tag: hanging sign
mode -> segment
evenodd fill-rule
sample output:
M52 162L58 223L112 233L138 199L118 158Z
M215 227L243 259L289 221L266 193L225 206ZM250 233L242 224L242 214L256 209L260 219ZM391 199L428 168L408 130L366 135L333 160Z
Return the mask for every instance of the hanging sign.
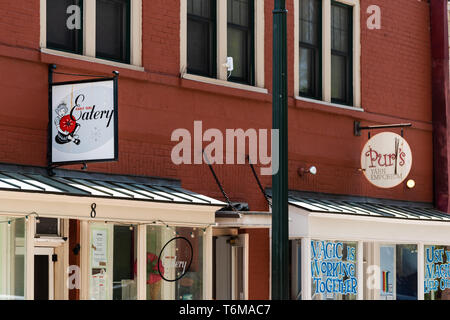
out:
M361 165L365 175L369 182L380 188L392 188L397 186L405 180L409 174L412 166L412 153L409 145L404 138L397 134L389 132L385 132L376 135L367 142L363 149L361 156Z
M113 161L118 159L118 112L117 89L117 77L113 78L73 82L55 83L51 84L50 121L50 154L51 164L68 164L86 162Z

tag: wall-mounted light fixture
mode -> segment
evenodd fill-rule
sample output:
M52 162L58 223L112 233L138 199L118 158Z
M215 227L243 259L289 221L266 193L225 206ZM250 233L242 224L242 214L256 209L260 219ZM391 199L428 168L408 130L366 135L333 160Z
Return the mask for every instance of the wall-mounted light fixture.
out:
M315 166L311 166L309 169L301 168L298 169L298 175L301 177L307 174L316 175L317 173L317 168Z
M406 185L409 189L413 189L416 185L416 184L415 180L411 179L407 181Z

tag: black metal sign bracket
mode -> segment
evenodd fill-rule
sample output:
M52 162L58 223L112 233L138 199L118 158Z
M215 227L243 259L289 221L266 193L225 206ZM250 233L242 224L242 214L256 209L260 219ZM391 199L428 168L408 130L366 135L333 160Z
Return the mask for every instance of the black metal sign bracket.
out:
M361 126L361 123L358 121L354 121L354 136L361 136L361 131L364 130L369 130L386 129L397 128L401 128L401 134L402 138L404 134L404 128L408 127L412 127L411 123L391 124L386 125L370 126ZM369 132L369 140L370 138L370 130Z

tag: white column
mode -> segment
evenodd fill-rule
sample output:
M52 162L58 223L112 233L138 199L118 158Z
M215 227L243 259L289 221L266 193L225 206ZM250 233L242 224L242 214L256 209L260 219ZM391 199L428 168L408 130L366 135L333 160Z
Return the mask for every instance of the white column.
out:
M180 0L180 74L183 76L186 72L187 74L187 0Z
M147 261L147 247L146 249L147 225L139 225L137 228L138 237L137 244L137 280L136 278L137 286L137 300L147 300L146 293L146 287L147 273L146 269Z
M83 5L83 23L84 21L83 30L83 47L84 55L91 57L96 57L96 0L84 0Z
M82 220L80 223L80 249L81 259L80 266L81 279L80 300L89 300L89 292L90 260L89 262L90 256L90 231L89 222L86 220Z
M302 294L302 300L311 300L312 296L311 287L312 280L311 273L311 238L302 238L301 241L301 274L302 280L301 278Z
M47 13L46 11L47 5L46 7L47 0L40 0L40 47L42 48L46 48L47 40L47 35L46 31L47 31L46 23L47 17L46 18Z
M323 39L322 44L322 61L323 65L322 72L322 80L323 100L327 102L331 102L331 0L323 0L322 25L322 35Z
M217 73L218 79L222 80L227 81L227 76L228 72L226 67L222 66L227 63L227 1L223 0L221 1L217 1Z
M265 31L265 20L264 9L265 1L255 1L255 56L255 83L257 87L264 88L265 84L265 71L264 73L265 63L264 37Z
M131 57L131 64L137 66L142 66L142 0L132 0L131 3L131 36L130 42L131 53L130 51ZM183 1L186 2L186 0Z
M417 263L418 291L418 300L424 300L424 268L425 270L424 261L424 244L420 242L417 246L417 259L418 259Z
M34 300L34 245L35 225L35 221L36 221L34 216L29 216L28 221L25 226L26 238L26 287L25 300Z
M204 292L203 295L205 300L212 300L212 295L213 273L213 262L212 260L213 258L212 227L208 227L203 237L204 244L203 247L203 288Z
M359 241L357 244L357 271L358 287L357 300L363 300L364 298L364 272L363 257L364 245L363 241Z
M299 0L294 0L294 67L293 71L294 75L294 96L299 96L300 81L299 70L299 15Z

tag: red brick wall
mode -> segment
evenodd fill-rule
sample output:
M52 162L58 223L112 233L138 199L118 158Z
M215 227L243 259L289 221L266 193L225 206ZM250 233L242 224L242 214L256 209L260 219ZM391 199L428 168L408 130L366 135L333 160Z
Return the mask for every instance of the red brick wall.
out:
M249 300L269 300L270 270L270 246L269 229L242 229L238 232L241 234L249 234Z
M429 5L423 1L399 0L361 0L361 43L362 105L365 112L351 111L295 100L293 89L294 34L293 1L288 0L289 76L289 187L293 189L419 201L433 201L432 129L431 122L431 77L429 19ZM179 0L151 0L143 3L143 62L146 72L120 69L119 105L120 153L119 162L90 165L89 170L115 173L157 176L180 179L185 188L223 199L206 165L173 165L170 160L171 148L176 144L169 141L172 131L178 128L192 129L194 120L202 120L204 129L217 128L224 131L228 128L270 128L272 121L271 96L179 79ZM78 72L110 75L117 68L39 53L39 0L0 0L0 162L46 166L47 104L47 64L56 62L59 71ZM361 150L368 136L353 137L353 120L359 120L365 125L412 122L414 128L406 130L405 136L411 146L414 156L411 178L417 181L416 189L408 190L402 185L391 190L378 189L370 185L359 170ZM214 166L231 200L249 202L252 210L267 210L266 202L257 187L249 166ZM272 1L265 1L266 24L265 29L265 77L267 89L271 90ZM382 30L368 30L366 26L366 8L374 3L382 8ZM319 175L301 178L296 174L298 167L316 164ZM271 186L271 177L261 177L264 187ZM56 80L67 80L62 76L57 76Z

